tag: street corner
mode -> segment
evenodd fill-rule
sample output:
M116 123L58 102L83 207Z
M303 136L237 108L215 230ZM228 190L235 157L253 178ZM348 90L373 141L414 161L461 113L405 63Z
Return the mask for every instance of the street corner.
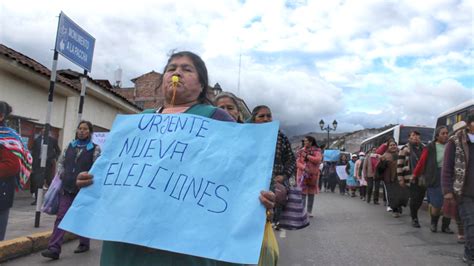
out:
M47 231L45 232L36 233L28 236L26 237L31 240L32 244L32 252L36 252L44 249L47 248L50 237L51 237L52 231Z
M26 236L24 237L19 237L14 239L2 241L0 243L0 262L3 262L10 259L29 254L32 252L33 248L33 244L32 239Z
M32 252L35 252L43 250L47 248L52 232L53 231L45 231L47 232L42 232L33 234L25 237L30 239L32 243ZM71 233L67 232L66 233L64 237L64 242L67 242L73 240L77 238L77 236ZM24 255L26 254L21 254Z
M23 256L46 249L48 247L48 243L52 233L52 231L46 231L44 232L36 233L30 235L0 242L0 263L4 262L8 260ZM73 234L67 232L64 237L64 242L68 242L77 238L77 236Z

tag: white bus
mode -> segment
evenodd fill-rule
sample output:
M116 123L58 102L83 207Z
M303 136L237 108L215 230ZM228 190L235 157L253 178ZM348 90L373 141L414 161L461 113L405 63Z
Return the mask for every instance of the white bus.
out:
M452 128L454 124L460 121L466 121L469 114L474 114L474 99L471 99L452 108L440 114L437 119L436 127L443 126L443 125L448 127L450 133L452 132Z
M419 126L411 126L397 125L373 136L364 140L361 144L361 151L365 152L369 151L372 147L379 147L383 143L387 141L391 137L398 143L399 147L406 144L408 141L408 134L414 130L418 131L421 135L421 141L425 144L429 142L433 139L434 129L429 127Z

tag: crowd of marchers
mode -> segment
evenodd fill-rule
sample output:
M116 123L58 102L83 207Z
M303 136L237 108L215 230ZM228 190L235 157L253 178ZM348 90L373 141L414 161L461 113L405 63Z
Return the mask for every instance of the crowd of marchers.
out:
M447 126L436 127L434 140L425 145L420 141L420 133L415 130L409 133L408 143L400 147L393 138L388 138L380 147L374 147L366 153L362 152L352 154L350 160L343 154L338 163L325 161L321 184L325 191L334 192L338 183L340 195L347 195L351 197L357 197L357 191L360 199L365 201L369 204L380 205L380 197L386 207L387 212L391 212L394 218L398 218L402 215L404 206L408 208L412 227L421 228L419 220L419 210L425 200L428 204L428 211L431 220L429 230L434 233L439 232L449 234L457 233L457 242L464 245L464 253L463 260L467 263L472 263L474 251L474 114L467 117L467 122L461 121L454 125L453 130L450 135ZM337 165L344 166L348 179L341 180L336 172ZM449 227L453 219L458 227L454 230Z

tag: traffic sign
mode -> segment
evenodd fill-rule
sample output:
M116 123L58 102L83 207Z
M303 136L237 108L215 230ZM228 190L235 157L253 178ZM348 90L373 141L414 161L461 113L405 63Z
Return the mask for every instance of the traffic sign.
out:
M91 71L92 62L95 43L95 39L62 12L61 11L56 39L55 51L86 70Z

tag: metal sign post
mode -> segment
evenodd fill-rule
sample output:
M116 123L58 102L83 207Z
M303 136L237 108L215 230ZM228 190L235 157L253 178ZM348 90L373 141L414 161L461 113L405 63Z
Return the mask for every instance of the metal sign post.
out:
M82 108L84 100L87 76L87 72L91 71L93 55L96 40L62 12L61 11L59 18L52 66L50 78L50 86L48 96L48 104L45 122L45 127L41 151L40 175L44 181L45 180L46 172L45 173L47 156L49 134L51 126L51 117L53 105L53 99L56 77L58 54L60 54L79 66L84 69L85 80L82 84L80 104L78 117L81 119L82 113ZM37 201L35 217L35 227L39 227L40 221L41 211L40 211L43 199L43 190L41 187L37 192Z
M85 75L81 76L81 90L79 106L78 113L78 118L77 125L82 119L83 107L84 103L84 99L86 91L87 83L87 74L88 74L87 70L84 70L84 74Z
M56 77L56 73L58 58L58 52L55 51L53 57L53 61L51 73L50 78L50 84L48 96L48 104L45 122L45 129L43 135L43 141L41 146L41 150L40 175L41 176L40 180L46 180L46 164L48 147L50 127L51 116L53 104L53 100L54 92ZM41 211L40 211L43 199L43 184L37 184L38 188L36 192L37 193L36 198L37 198L36 203L35 222L34 226L39 228L40 222Z

